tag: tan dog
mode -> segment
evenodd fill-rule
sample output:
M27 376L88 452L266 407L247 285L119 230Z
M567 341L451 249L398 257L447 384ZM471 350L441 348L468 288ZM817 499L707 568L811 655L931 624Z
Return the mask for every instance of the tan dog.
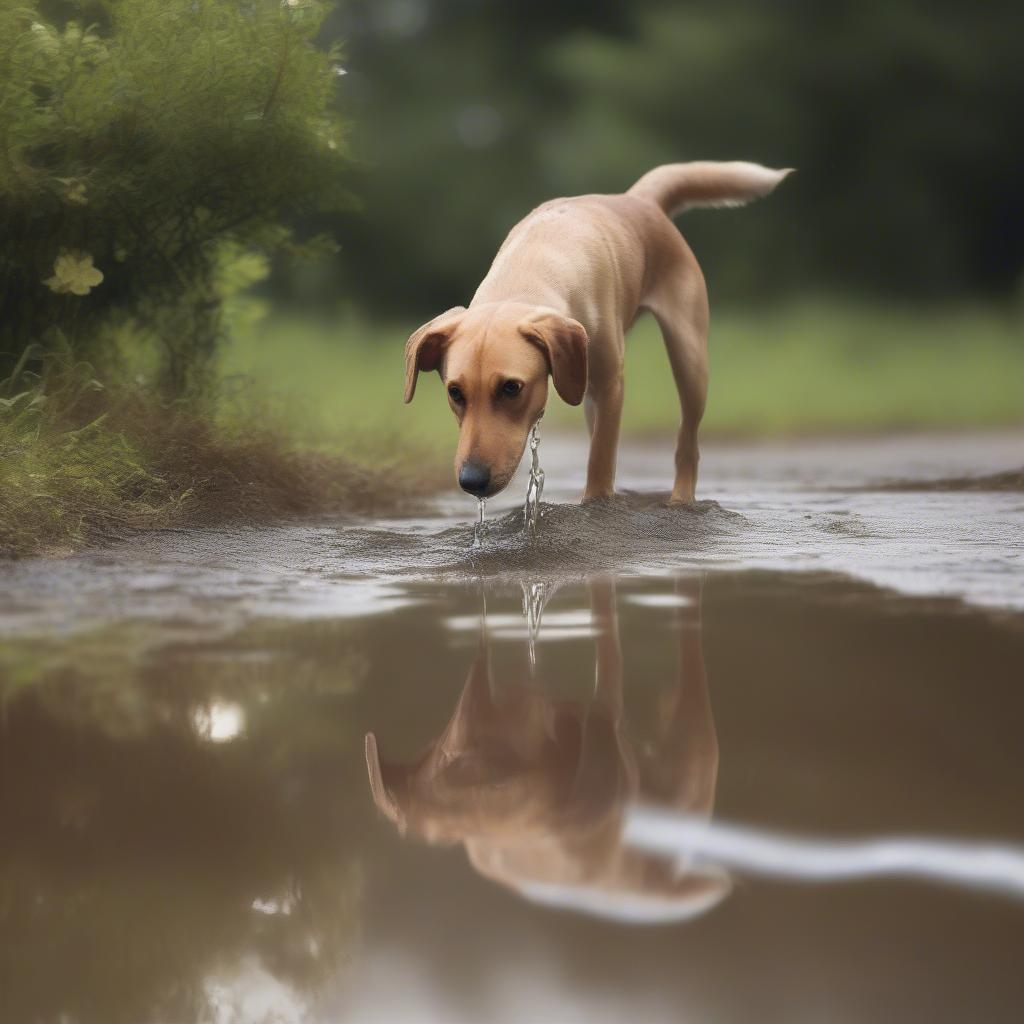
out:
M591 441L584 501L612 494L623 397L624 334L643 310L653 312L662 332L681 405L672 502L686 503L694 500L698 458L697 432L705 407L708 378L707 344L708 304L704 280L696 259L668 217L692 206L736 206L768 194L789 173L742 162L662 165L642 177L627 193L555 199L540 206L512 229L468 307L455 307L413 333L406 346L405 402L412 400L419 371L439 370L461 433L454 466L460 487L479 497L491 496L506 487L522 457L530 429L545 409L549 373L560 397L573 406L584 400Z
M365 737L370 786L377 806L405 835L410 833L432 843L461 843L475 871L529 899L623 920L654 922L687 919L708 909L726 896L731 886L725 873L710 867L695 871L625 845L622 838L624 818L635 802L651 803L703 818L711 814L718 768L718 747L707 690L700 635L699 584L683 582L691 602L680 609L678 678L660 704L658 734L652 743L636 746L623 729L623 671L612 582L599 580L591 583L596 659L594 699L585 703L546 696L532 683L494 690L485 636L461 696L443 733L414 764L382 762L373 732Z

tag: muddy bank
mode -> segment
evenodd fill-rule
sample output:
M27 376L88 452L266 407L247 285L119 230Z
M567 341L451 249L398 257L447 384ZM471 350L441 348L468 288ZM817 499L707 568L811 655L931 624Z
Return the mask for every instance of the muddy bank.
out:
M977 476L964 476L941 479L917 480L887 481L877 485L876 489L883 491L983 491L1024 493L1024 469Z

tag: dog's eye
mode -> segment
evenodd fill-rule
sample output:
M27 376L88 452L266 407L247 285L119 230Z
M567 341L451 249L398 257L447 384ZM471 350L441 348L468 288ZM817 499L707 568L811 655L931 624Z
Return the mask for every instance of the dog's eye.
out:
M516 397L522 390L522 383L512 380L507 380L502 387L502 394L509 397Z
M448 387L448 393L452 401L457 404L461 404L465 401L464 396L461 390L458 386L453 384Z

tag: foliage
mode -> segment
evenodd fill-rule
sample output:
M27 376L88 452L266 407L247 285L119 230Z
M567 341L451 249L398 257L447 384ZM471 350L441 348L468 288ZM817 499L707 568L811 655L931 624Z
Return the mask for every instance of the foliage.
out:
M177 491L148 465L137 444L110 424L108 412L99 412L96 400L103 390L90 364L65 360L51 363L46 389L35 376L15 371L7 381L0 403L0 553L15 554L66 547L74 543L111 535L131 525L166 525L189 495L187 490Z
M333 222L347 243L338 257L351 288L372 309L419 319L469 299L508 228L536 203L557 195L622 190L657 162L693 159L750 159L799 170L770 200L739 211L694 211L679 221L708 274L714 306L823 290L942 301L982 293L1003 296L1024 284L1024 238L1019 170L1024 163L1024 135L1018 128L1024 85L1015 0L976 5L906 0L762 3L757 0L569 0L555 4L529 0L407 0L349 0L327 26L346 37L348 75L342 84L356 117L353 145L366 162L353 179L366 213L342 215ZM321 282L318 294L333 303L335 294Z
M209 379L209 361L224 333L223 302L240 270L252 277L248 254L299 253L288 227L298 216L346 206L344 137L334 100L337 51L324 52L312 45L327 8L316 0L84 0L54 3L26 0L0 8L0 349L7 353L7 370L31 344L40 354L66 347L78 358L100 359L117 328L130 321L137 336L155 342L161 351L160 382L172 396L200 390ZM325 243L315 239L306 251L322 251Z

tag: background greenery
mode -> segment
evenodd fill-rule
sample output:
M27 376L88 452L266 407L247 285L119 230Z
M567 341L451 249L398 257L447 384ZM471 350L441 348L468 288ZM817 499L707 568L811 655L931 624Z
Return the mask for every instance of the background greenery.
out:
M1024 352L1017 317L980 304L935 309L807 299L767 310L731 309L714 316L711 354L712 396L704 422L704 432L734 435L993 426L1020 421L1024 415ZM396 355L405 337L405 330L358 317L319 319L278 313L228 347L223 365L231 383L277 399L270 404L305 440L330 446L358 436L389 448L417 442L431 444L447 462L457 430L436 378L423 381L416 402L402 409ZM678 400L656 323L647 317L636 325L627 344L625 431L671 439L679 411ZM552 400L545 425L582 429L581 411Z
M240 339L227 358L232 373L252 372L285 396L303 395L299 417L332 432L384 423L408 436L446 438L453 434L447 411L427 385L412 408L398 408L399 345L410 330L444 308L468 301L508 229L532 206L555 195L622 189L659 162L700 158L745 158L799 169L771 199L740 210L693 211L678 221L706 271L712 303L712 381L705 431L756 432L980 426L1024 422L1024 207L1018 182L1024 166L1024 136L1015 126L1024 103L1024 70L1011 29L1016 6L999 0L978 6L920 0L758 3L754 0L563 0L557 4L529 0L349 0L330 14L321 37L346 41L338 96L352 117L350 182L358 206L306 222L307 230L329 230L339 243L337 254L320 265L276 266L265 293L276 313L257 335ZM625 427L670 435L678 412L663 353L650 325L641 323L629 347ZM576 412L551 409L553 420L580 425Z
M346 52L340 93L353 118L353 147L360 161L350 180L362 209L333 219L341 244L335 290L381 313L419 316L467 299L507 229L533 205L555 195L622 190L657 163L691 159L750 159L800 172L768 201L737 212L699 210L681 222L707 272L714 304L750 303L824 290L923 302L981 294L1004 297L1019 291L1024 257L1024 202L1019 185L1024 153L1018 115L1024 104L1024 69L1014 25L1019 5L1003 0L972 5L939 0L788 0L767 4L751 0L348 0L328 19L323 38L343 37Z

